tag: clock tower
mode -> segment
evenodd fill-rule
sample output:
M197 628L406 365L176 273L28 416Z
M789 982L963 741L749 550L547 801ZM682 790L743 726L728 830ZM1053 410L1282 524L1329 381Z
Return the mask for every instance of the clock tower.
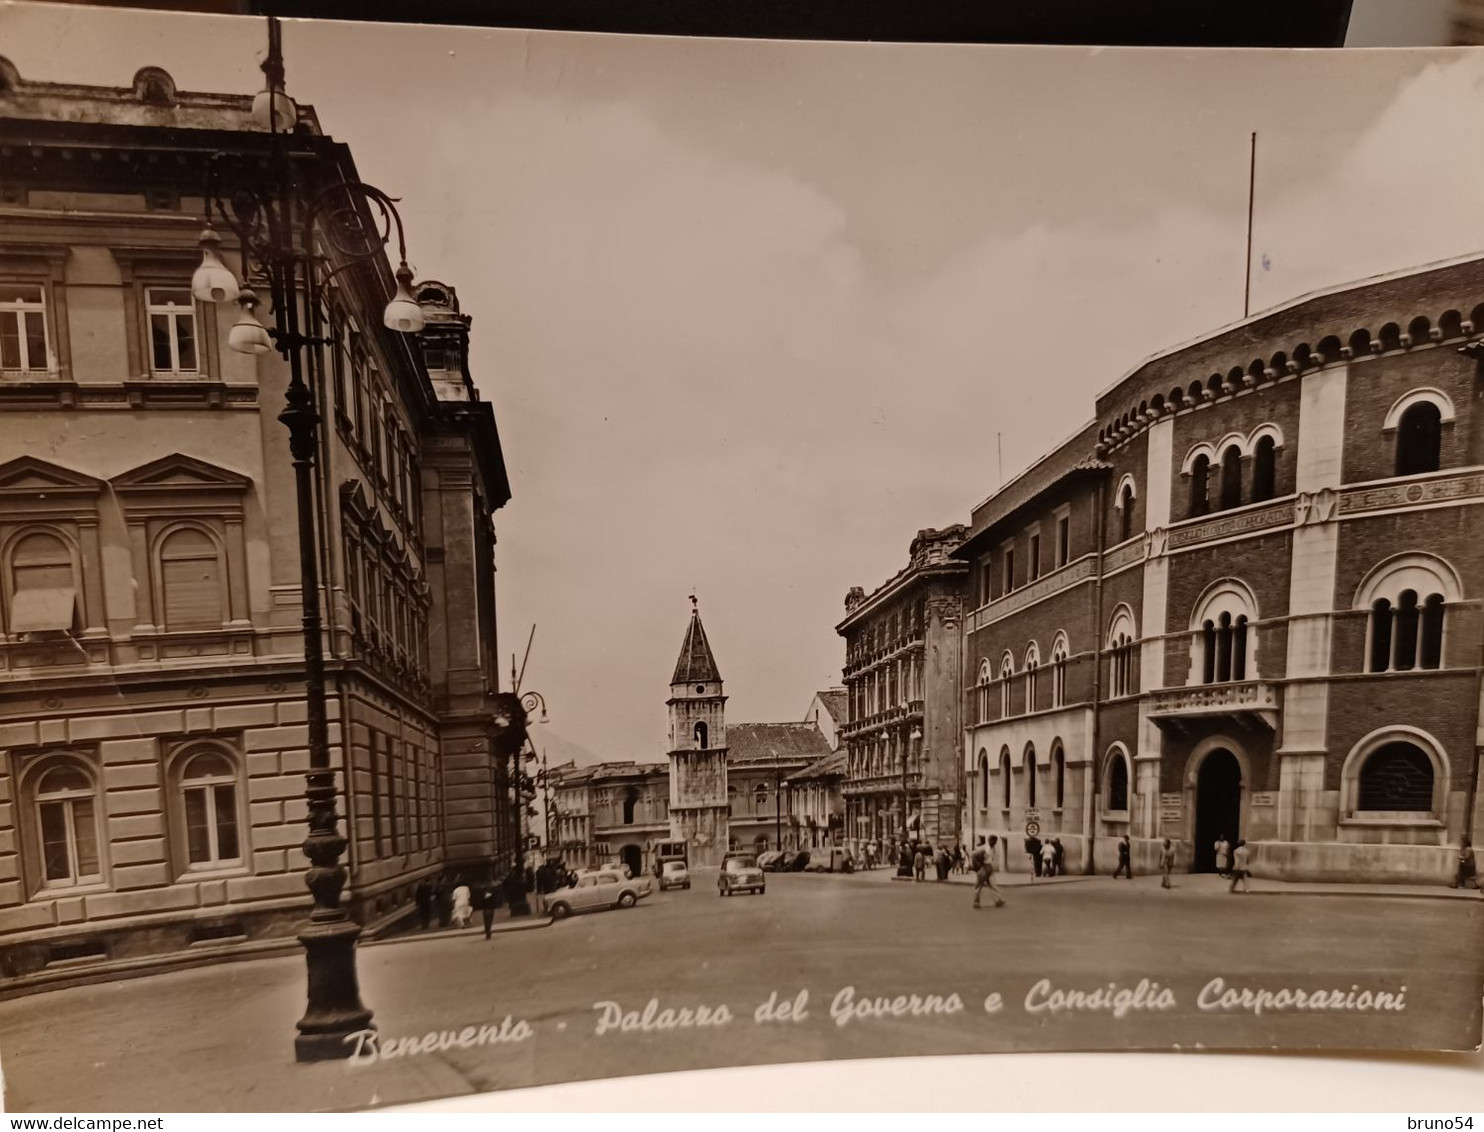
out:
M691 597L693 610L672 680L669 701L670 818L672 838L686 841L691 865L718 866L729 845L729 807L727 791L727 758L723 684L699 616L697 598Z

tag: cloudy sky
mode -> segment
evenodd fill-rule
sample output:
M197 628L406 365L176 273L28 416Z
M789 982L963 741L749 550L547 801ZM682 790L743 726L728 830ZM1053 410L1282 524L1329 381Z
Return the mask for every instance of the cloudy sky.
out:
M364 178L401 197L416 271L454 283L474 321L474 376L498 414L515 497L499 521L501 648L508 654L538 625L526 684L546 694L555 731L606 758L662 758L667 687L695 588L738 721L800 718L814 689L838 682L843 649L833 630L849 585L875 586L899 568L917 529L958 522L1001 481L1015 474L1090 417L1094 395L1148 355L1242 317L1250 132L1258 131L1253 311L1309 291L1478 249L1484 149L1475 139L1484 57L1458 52L1180 52L704 41L290 22L284 34L290 94L315 106L325 130L351 145ZM267 33L262 21L62 7L0 7L0 48L27 78L123 85L144 64L165 66L183 89L255 92Z

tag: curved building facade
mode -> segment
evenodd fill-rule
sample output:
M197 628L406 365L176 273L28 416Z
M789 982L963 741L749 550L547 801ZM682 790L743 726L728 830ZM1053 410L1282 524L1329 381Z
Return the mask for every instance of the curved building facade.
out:
M1484 332L1484 261L1474 259L1376 279L1305 298L1149 360L1097 398L1095 421L977 508L959 556L970 561L963 671L969 787L966 829L1009 839L1008 867L1026 869L1022 845L1028 819L1065 845L1069 867L1112 871L1119 836L1131 837L1135 869L1153 870L1161 839L1171 838L1185 867L1210 870L1218 837L1249 842L1255 874L1288 879L1439 882L1451 878L1460 840L1480 828L1479 780L1484 505L1484 447L1478 336Z

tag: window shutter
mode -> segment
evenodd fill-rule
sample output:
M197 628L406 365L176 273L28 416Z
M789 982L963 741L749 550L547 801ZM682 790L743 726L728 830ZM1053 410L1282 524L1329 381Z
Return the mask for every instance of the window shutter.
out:
M209 559L195 558L168 560L162 562L166 628L170 630L198 628L218 628L222 623L222 595L219 563L214 557Z

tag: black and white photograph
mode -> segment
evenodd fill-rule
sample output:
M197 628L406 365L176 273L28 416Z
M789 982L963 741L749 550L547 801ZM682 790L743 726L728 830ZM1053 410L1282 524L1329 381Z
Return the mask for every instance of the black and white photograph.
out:
M6 1112L344 1112L611 1078L798 1063L1070 1051L1475 1051L1484 1021L1484 211L1484 49L1248 50L694 38L153 12L0 1L0 1066Z

